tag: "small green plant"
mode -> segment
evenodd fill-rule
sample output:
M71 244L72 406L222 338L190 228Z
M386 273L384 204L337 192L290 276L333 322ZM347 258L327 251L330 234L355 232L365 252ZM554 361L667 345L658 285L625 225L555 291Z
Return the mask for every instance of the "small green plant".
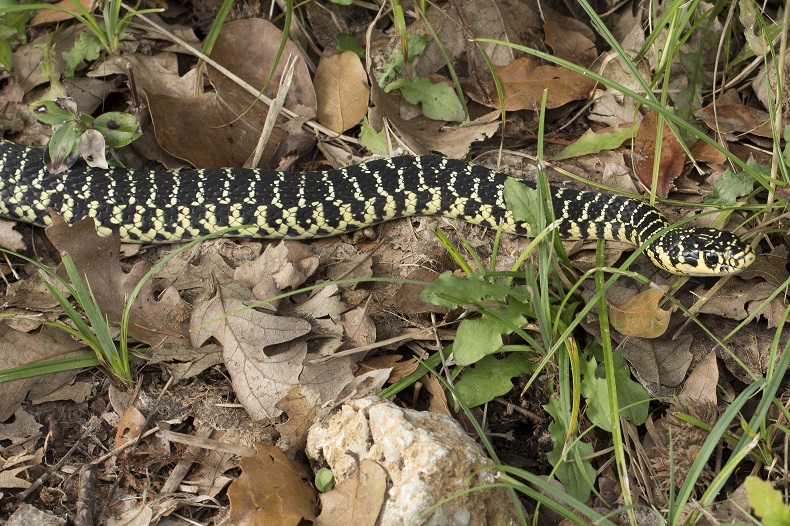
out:
M107 317L103 314L90 286L81 276L69 254L63 255L62 262L68 279L62 277L52 269L35 260L4 250L3 252L16 256L36 266L47 289L60 306L70 323L52 321L44 323L67 333L93 351L94 357L81 357L56 360L0 371L0 382L24 378L54 372L91 366L97 366L101 369L120 386L127 388L134 387L129 358L128 337L129 310L125 309L121 325L121 338L117 347L114 341L114 330ZM84 313L84 318L71 303L71 297Z
M124 36L124 32L135 16L142 14L163 12L163 9L146 9L142 10L130 9L125 15L121 16L122 0L106 0L100 17L95 15L84 7L78 0L72 0L73 9L55 4L38 3L6 6L0 7L0 17L12 13L16 13L46 9L55 10L69 14L85 26L94 40L110 55L118 55L120 48L120 43Z
M39 100L29 106L30 111L39 121L57 127L48 145L48 168L51 173L60 173L68 169L82 156L91 166L107 167L104 157L105 145L114 148L126 146L140 136L138 119L132 115L115 112L110 112L94 117L78 111L72 99L59 98L55 100Z

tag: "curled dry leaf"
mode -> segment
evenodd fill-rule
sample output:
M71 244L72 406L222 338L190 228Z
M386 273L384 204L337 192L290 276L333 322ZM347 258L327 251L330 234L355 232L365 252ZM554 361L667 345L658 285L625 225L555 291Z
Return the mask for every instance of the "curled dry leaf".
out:
M243 472L230 486L227 493L230 500L230 520L235 526L282 525L295 526L305 520L315 520L314 510L316 503L315 493L309 483L309 470L303 465L288 458L276 446L256 443L257 456L244 458L238 463Z
M335 132L341 133L360 123L367 112L370 92L366 73L360 59L354 52L346 51L338 54L322 58L317 68L314 79L317 102L317 118L320 123Z
M665 296L661 291L650 288L636 295L625 302L617 305L609 303L609 315L612 326L620 333L625 336L631 336L643 338L656 338L664 334L669 324L671 313L674 309L664 309L658 306ZM660 287L666 293L668 286L664 285Z

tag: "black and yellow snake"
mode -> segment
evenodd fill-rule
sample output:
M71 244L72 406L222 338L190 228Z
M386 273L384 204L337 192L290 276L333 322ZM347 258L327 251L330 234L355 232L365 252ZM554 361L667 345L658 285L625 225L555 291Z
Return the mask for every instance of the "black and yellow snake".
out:
M506 232L529 236L529 224L517 223L505 205L503 190L507 175L480 166L434 156L398 157L371 161L341 169L322 172L288 172L241 169L207 169L176 172L117 169L101 170L78 164L63 174L51 175L45 167L42 152L2 140L0 144L0 216L41 226L50 224L49 209L57 211L68 223L87 216L93 217L100 235L119 234L123 241L138 243L164 243L185 241L229 227L248 225L238 231L237 236L304 239L332 236L401 217L416 215L443 215L490 227L502 224ZM655 208L631 198L552 187L551 197L561 239L618 239L640 247L668 226L666 220ZM677 275L725 275L740 272L756 258L751 248L730 232L707 228L672 228L645 246L644 251L657 266Z

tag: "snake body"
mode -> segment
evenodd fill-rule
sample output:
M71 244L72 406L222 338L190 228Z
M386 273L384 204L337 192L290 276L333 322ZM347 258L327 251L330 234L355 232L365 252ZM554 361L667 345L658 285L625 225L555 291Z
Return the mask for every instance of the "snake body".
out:
M50 174L44 165L43 152L3 140L0 144L0 216L44 227L50 223L49 209L56 211L69 223L84 217L93 217L100 235L119 234L122 241L136 243L169 243L186 241L230 227L242 227L233 236L304 239L332 236L402 217L417 215L442 215L489 227L503 226L504 231L520 235L531 235L530 224L516 221L505 205L503 190L507 175L474 164L433 156L405 156L369 161L345 168L320 172L290 172L254 169L201 169L176 172L161 170L95 169L80 163L62 174ZM655 235L669 226L658 210L633 198L551 187L551 197L561 239L601 239L625 241L637 247L646 244L644 251L656 265L674 274L701 275L724 275L738 272L755 260L752 248L730 232L706 228L675 228L652 240Z

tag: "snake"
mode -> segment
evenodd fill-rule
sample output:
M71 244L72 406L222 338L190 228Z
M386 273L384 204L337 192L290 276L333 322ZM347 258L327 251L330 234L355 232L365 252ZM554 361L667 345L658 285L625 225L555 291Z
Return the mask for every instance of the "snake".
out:
M117 168L101 169L79 163L59 174L49 173L42 151L0 138L0 217L43 227L50 225L52 210L69 223L91 216L100 236L119 235L122 242L152 244L184 242L233 227L238 228L229 236L277 239L309 239L339 235L402 217L440 215L518 235L535 236L535 229L509 212L504 195L505 182L512 176L477 164L430 155L381 158L334 170L295 172L261 169L224 168L189 169L178 171ZM567 240L601 239L622 241L641 248L655 265L671 274L695 276L723 276L740 272L756 259L751 246L729 231L703 227L671 227L659 210L635 198L551 185L550 196L559 238ZM535 183L516 179L532 189Z

